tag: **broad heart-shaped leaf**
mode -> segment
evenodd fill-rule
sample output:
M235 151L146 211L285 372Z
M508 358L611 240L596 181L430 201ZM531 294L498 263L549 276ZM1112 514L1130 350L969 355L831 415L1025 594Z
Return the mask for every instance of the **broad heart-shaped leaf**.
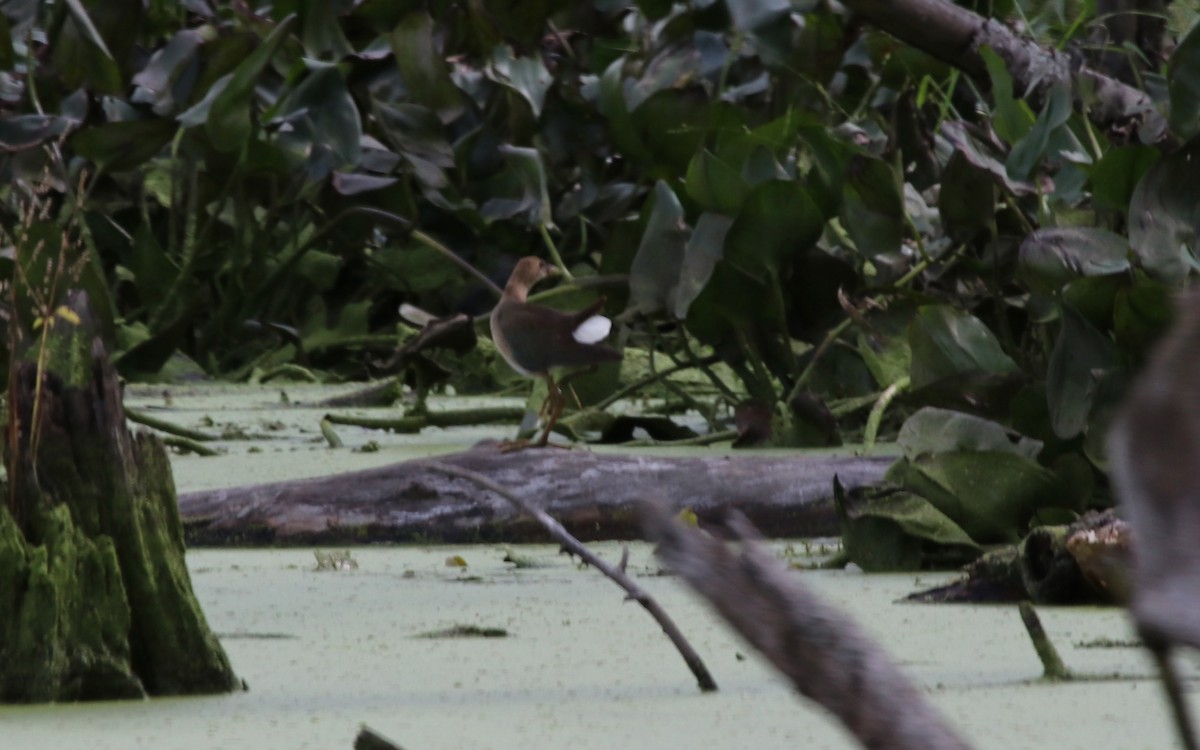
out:
M746 196L742 207L726 237L724 259L730 264L757 278L778 277L781 265L790 258L810 249L820 237L825 225L825 218L810 196L807 189L798 181L773 180L754 187Z
M516 92L528 102L535 118L540 117L545 97L554 80L538 55L519 57L514 55L512 48L507 45L500 45L494 51L491 59L484 70L488 78Z
M1167 283L1178 284L1184 279L1190 266L1194 268L1200 248L1200 180L1196 179L1196 164L1200 162L1200 137L1179 149L1165 156L1147 171L1135 189L1129 205L1129 240L1141 266L1154 277Z
M879 388L886 388L896 383L903 378L908 377L911 367L912 354L907 340L903 336L883 335L870 336L860 333L857 342L857 350Z
M725 239L733 220L729 217L713 213L705 213L700 216L692 233L685 246L684 256L674 297L674 307L672 311L676 318L681 320L686 319L690 306L707 284L718 261L722 258Z
M630 308L642 314L651 314L661 309L674 310L678 285L686 246L690 233L685 221L683 208L677 196L665 182L659 180L654 190L654 206L637 252L630 269Z
M1146 354L1150 346L1159 339L1174 318L1173 290L1161 282L1148 278L1143 274L1134 274L1133 283L1116 292L1113 308L1112 323L1116 342L1136 360L1141 360Z
M957 239L968 242L995 222L995 183L991 174L984 170L971 164L963 152L956 150L951 156L942 173L942 182L938 197L938 210L947 233Z
M293 127L277 135L279 144L301 156L309 155L314 146L323 146L335 155L334 167L357 167L361 156L362 122L359 118L359 110L346 87L346 80L337 66L315 62L313 69L287 97L280 108L280 118L289 120ZM326 174L312 174L312 179L322 179Z
M490 182L489 194L495 196L480 206L480 214L487 220L501 219L524 214L531 223L553 226L545 173L539 152L535 149L504 144L498 148L506 158L507 168Z
M735 28L740 31L754 31L779 21L791 11L792 7L788 0L726 0L726 5Z
M1194 23L1188 33L1179 43L1169 60L1167 76L1170 101L1170 125L1175 134L1184 139L1188 139L1200 134L1200 23Z
M947 305L933 305L920 307L909 325L908 336L912 354L911 382L914 388L919 388L949 377L969 373L1006 374L1020 372L1016 363L1004 353L994 335L982 322L970 314L958 311Z
M325 0L303 0L299 3L300 27L298 34L302 42L306 56L311 59L340 60L356 52L345 35L339 14L339 3L326 2Z
M1073 308L1098 329L1106 330L1112 326L1115 301L1119 291L1129 285L1128 275L1086 276L1063 285L1060 302ZM1051 317L1057 317L1058 309L1051 303L1052 313Z
M895 572L921 570L934 557L939 567L953 567L973 560L982 553L981 548L953 521L924 498L887 484L853 489L847 493L835 481L835 501L838 505L843 546L849 559L867 572Z
M1112 342L1103 334L1098 331L1081 315L1071 307L1064 305L1062 311L1062 323L1047 368L1047 401L1053 429L1056 436L1065 440L1080 434L1087 425L1092 405L1101 379L1116 363Z
M688 196L705 210L736 216L741 207L749 186L735 165L729 164L716 156L706 149L701 149L692 159L687 170L686 187Z
M1137 145L1109 148L1089 171L1093 201L1100 208L1119 211L1123 214L1128 211L1130 202L1137 185L1148 170L1159 161L1161 154L1160 150L1150 146Z
M948 119L942 123L941 133L967 161L974 166L991 174L997 182L1016 195L1030 195L1038 192L1037 188L1029 182L1014 179L1010 177L1005 166L992 154L992 150L969 135L961 121Z
M1057 475L1033 461L1010 452L988 451L952 451L911 460L901 459L888 469L885 478L926 499L965 531L978 544L1013 543L1020 539L1034 513L1040 508L1059 507L1069 492Z
M1007 172L1011 178L1019 180L1028 179L1039 162L1048 152L1052 137L1056 131L1067 123L1072 111L1072 102L1069 88L1064 85L1057 85L1052 88L1046 104L1033 126L1023 139L1014 145L1007 161Z
M423 106L401 103L388 105L375 101L373 108L378 114L378 121L388 132L399 156L403 158L421 185L426 188L443 189L450 183L445 171L454 166L454 150L446 140L441 122L432 111Z
M1086 276L1102 276L1123 273L1129 270L1129 244L1123 237L1107 230L1096 227L1053 227L1033 231L1020 245L1018 268L1021 278L1035 290L1050 293L1058 291L1067 282Z
M646 166L654 164L654 158L641 137L630 113L625 94L625 81L623 70L626 63L626 57L619 57L608 66L601 78L598 108L601 114L608 120L610 133L615 144L623 154L632 160Z
M127 85L122 73L121 64L128 59L137 35L129 32L139 28L145 13L145 4L136 0L113 0L109 2L89 2L85 4L82 0L68 0L61 6L56 6L56 10L64 7L68 14L58 23L51 23L48 28L51 35L47 41L54 67L61 76L59 83L67 89L84 88L95 94L122 95ZM28 31L20 30L22 36Z
M907 459L912 460L925 455L933 455L955 451L985 451L1006 452L1035 460L1043 445L1041 441L1025 437L996 422L961 412L933 407L925 407L916 412L906 420L899 433L897 443Z
M174 137L177 127L173 121L157 119L111 122L79 130L70 138L70 145L80 155L94 162L107 171L118 172L134 168L157 154Z
M1006 64L990 47L982 47L980 51L992 84L991 95L994 106L993 126L998 136L1009 144L1015 144L1027 135L1035 122L1035 118L1027 103L1022 99L1015 98L1013 94L1013 81Z
M322 146L335 156L333 167L354 167L360 161L362 129L358 110L347 88L343 74L337 66L311 62L314 67L304 79L280 104L278 115L289 120L292 126L288 131L278 133L277 141L283 146L302 156L310 154L315 146ZM322 179L329 171L322 169L323 173L309 174L314 179Z
M56 138L78 123L64 117L49 115L27 114L0 119L0 151L12 153L35 147L49 139Z
M422 105L434 111L444 124L459 118L464 109L462 93L452 82L443 54L438 50L433 20L428 13L421 11L407 14L397 25L388 37L398 66L411 96L410 103Z
M226 84L209 106L206 122L206 130L215 147L221 151L233 151L241 147L250 137L253 126L251 119L250 101L257 79L288 35L297 18L293 13L281 21L262 44L249 55L234 71Z
M774 290L779 286L777 280L754 277L724 261L718 261L707 284L689 307L686 322L687 330L703 343L719 348L736 345L739 333L747 338L759 338L758 333L764 331L772 335L786 330L786 321L776 302L778 296Z
M142 224L138 228L130 245L126 263L133 275L133 280L142 303L158 319L170 319L174 314L166 314L159 308L165 304L182 308L184 302L183 295L175 295L175 299L168 298L168 293L180 271L161 246L148 225Z
M847 169L841 213L842 224L853 241L859 253L868 257L900 250L905 227L903 197L900 180L892 166L878 159L857 154L850 162Z
M364 335L369 332L369 313L374 301L368 300L347 304L342 308L335 327L330 327L330 321L323 304L319 303L320 298L316 296L309 306L308 316L303 326L302 335L304 351L311 353L327 348L339 346L348 339Z
M129 100L134 103L151 103L155 114L163 116L173 113L182 102L176 99L187 99L195 80L180 73L197 58L198 51L206 40L205 34L190 28L176 33L166 45L154 53L147 65L132 78L132 82L137 88ZM187 79L185 84L177 85L180 79Z

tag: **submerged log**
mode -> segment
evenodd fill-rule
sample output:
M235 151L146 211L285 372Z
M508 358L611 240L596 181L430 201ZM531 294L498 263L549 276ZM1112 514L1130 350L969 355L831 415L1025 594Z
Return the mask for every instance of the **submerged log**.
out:
M832 480L836 474L847 487L880 481L892 458L758 457L677 458L648 455L618 455L548 449L503 452L493 443L482 443L469 451L437 457L437 461L479 473L542 507L579 539L634 538L640 535L634 508L639 499L651 495L677 510L691 509L703 523L730 506L738 509L760 527L777 536L820 536L840 533L832 502ZM343 544L372 541L547 541L543 528L503 499L461 479L447 476L415 461L327 477L188 493L179 496L189 544Z
M224 692L240 685L194 597L184 559L184 545L170 465L160 440L150 434L131 435L126 427L120 385L90 321L85 294L75 293L54 320L40 363L37 348L13 364L4 447L8 470L8 503L0 511L0 702L42 702Z

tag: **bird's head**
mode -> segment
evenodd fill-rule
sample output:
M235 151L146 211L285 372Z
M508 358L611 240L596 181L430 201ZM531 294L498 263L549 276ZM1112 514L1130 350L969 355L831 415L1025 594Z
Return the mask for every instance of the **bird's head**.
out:
M506 294L523 300L534 285L543 279L561 274L559 269L552 264L540 258L533 256L526 256L518 262L511 275L505 289Z

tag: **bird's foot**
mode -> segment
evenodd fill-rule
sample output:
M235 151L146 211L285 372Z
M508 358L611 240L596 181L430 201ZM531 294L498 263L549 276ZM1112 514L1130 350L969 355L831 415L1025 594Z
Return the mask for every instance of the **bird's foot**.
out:
M537 441L532 441L524 439L500 441L497 445L499 452L504 454L511 453L527 449L540 448L554 448L564 450L572 450L573 446L569 444L561 444Z

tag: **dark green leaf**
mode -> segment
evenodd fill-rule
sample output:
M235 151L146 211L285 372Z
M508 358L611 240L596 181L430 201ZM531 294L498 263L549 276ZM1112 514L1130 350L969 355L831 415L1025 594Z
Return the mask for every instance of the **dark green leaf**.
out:
M119 172L137 167L158 153L173 138L176 131L176 125L173 121L156 119L121 122L112 122L79 130L70 138L70 144L78 154L102 166L106 171Z
M540 117L546 94L553 83L553 78L539 56L517 57L509 46L501 45L495 49L485 72L490 79L516 92L528 102L535 118Z
M958 451L926 456L912 461L901 459L888 470L886 478L925 498L960 527L978 544L1013 543L1020 539L1031 517L1040 508L1057 506L1067 493L1059 477L1035 462L1010 452L980 451Z
M859 334L856 348L879 388L886 388L909 376L912 356L908 341L904 336L887 336Z
M411 103L426 107L435 112L444 124L459 118L463 111L462 95L451 79L443 56L437 48L432 18L426 12L413 12L405 16L388 37L404 81L412 96Z
M139 87L130 99L134 102L152 102L155 113L161 116L174 111L181 102L176 101L176 93L182 93L186 98L186 92L175 92L175 83L181 71L196 58L197 52L204 41L202 34L196 30L186 29L175 34L163 48L155 52L144 68L132 78L132 83Z
M929 557L936 555L940 564L951 564L950 557L959 564L969 562L983 551L961 528L922 497L886 485L855 489L838 495L844 549L850 560L868 572L887 572L914 571L923 568ZM835 493L842 489L835 486Z
M1113 309L1113 329L1117 341L1124 349L1140 359L1145 356L1150 346L1159 339L1174 318L1173 290L1162 283L1139 274L1134 277L1133 283L1116 294Z
M1124 273L1129 269L1129 244L1126 239L1110 231L1096 227L1054 227L1034 231L1021 244L1019 252L1019 271L1022 277L1033 289L1046 292L1056 292L1067 282L1084 276L1100 276Z
M25 150L39 145L47 140L60 136L75 123L66 118L50 115L27 114L4 118L0 118L0 150L7 152L15 152Z
M312 58L341 59L354 53L354 49L347 39L343 30L343 25L338 15L338 3L327 0L303 0L299 8L301 15L299 32L306 54Z
M1090 178L1093 198L1098 208L1127 212L1136 186L1144 175L1159 159L1161 155L1159 149L1149 146L1128 146L1109 148L1090 171Z
M1200 133L1200 23L1193 23L1191 29L1178 44L1169 60L1167 76L1170 99L1170 125L1176 135L1184 139L1188 139Z
M819 238L824 228L825 218L810 197L806 188L800 182L774 180L755 187L745 196L742 208L730 229L725 244L725 261L752 276L764 279L778 276L783 263L809 250Z
M1008 144L1016 144L1028 134L1036 119L1024 99L1015 98L1013 92L1013 81L1007 65L990 47L982 47L979 52L985 63L991 83L991 96L994 108L994 116L992 123L997 135Z
M914 389L925 386L947 377L976 372L997 374L1014 373L1020 371L1015 362L1004 353L994 335L980 320L966 313L958 311L945 304L920 307L908 328L909 341L912 352L912 369L911 378Z
M722 258L725 239L733 220L726 216L712 213L706 213L701 215L691 236L686 245L677 290L675 294L673 314L679 319L685 319L692 303L708 283L716 263Z
M608 121L610 132L614 142L623 154L627 157L644 165L652 164L654 160L653 156L647 148L635 126L628 107L625 95L623 71L626 61L622 56L610 64L601 77L598 107L600 112Z
M1115 362L1112 342L1092 326L1074 309L1064 306L1062 314L1062 324L1049 363L1046 377L1048 406L1052 426L1056 436L1062 439L1069 439L1081 433L1087 425L1093 401L1100 381Z
M665 182L660 181L655 185L654 206L630 271L630 307L642 314L651 314L663 309L677 310L676 294L689 233L682 206L675 194Z
M1040 160L1047 155L1055 132L1066 124L1072 113L1072 104L1070 88L1065 85L1057 85L1052 88L1045 106L1030 131L1018 142L1014 145L1007 161L1007 172L1011 178L1021 180L1029 179Z
M357 107L347 88L343 74L337 66L313 63L314 68L279 105L279 116L291 122L292 128L277 135L277 142L302 157L308 155L316 146L325 147L334 157L334 167L352 167L358 164L361 157L362 128ZM326 175L318 173L311 176L320 178Z
M971 164L962 151L955 150L942 172L942 182L938 197L938 208L943 225L950 236L962 241L968 241L995 223L995 183L991 174Z
M0 70L11 71L15 64L16 60L14 48L12 40L12 28L6 13L0 13Z
M500 178L491 182L491 194L497 196L490 199L481 206L480 212L488 221L524 214L531 223L553 226L545 172L537 149L512 146L505 144L498 148L506 156L507 168Z
M1135 189L1129 205L1129 241L1142 267L1157 279L1172 284L1178 284L1195 265L1198 251L1197 229L1200 225L1200 180L1196 180L1196 165L1200 159L1200 138L1163 157L1147 171Z
M996 422L961 412L933 407L924 407L906 420L897 437L897 443L908 460L913 460L925 455L931 455L955 451L984 451L1007 452L1035 460L1042 447L1042 443L1019 434Z
M718 212L731 216L736 216L741 207L749 186L735 167L719 159L706 149L702 149L693 158L688 168L686 179L687 195L705 210ZM769 159L770 153L764 151Z
M882 160L859 155L853 158L848 166L841 213L842 224L860 253L868 257L900 250L905 223L901 183L894 169Z
M276 52L287 38L297 17L293 14L280 21L265 41L245 59L233 72L223 88L211 101L206 122L206 130L214 145L221 151L233 151L241 147L250 137L253 126L251 118L251 100L257 80Z

